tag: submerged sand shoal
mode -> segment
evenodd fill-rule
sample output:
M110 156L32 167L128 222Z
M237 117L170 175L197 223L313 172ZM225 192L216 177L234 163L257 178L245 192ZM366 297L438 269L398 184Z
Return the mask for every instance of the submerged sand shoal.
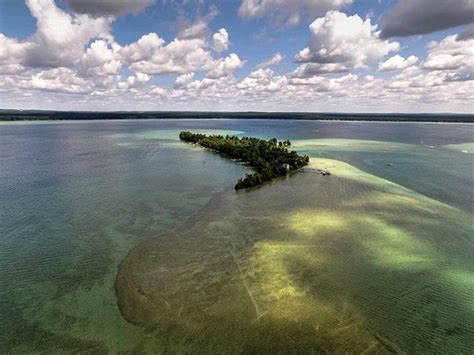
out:
M247 352L262 353L277 352L381 353L395 351L439 353L445 352L466 353L474 347L474 325L472 216L383 179L365 173L345 163L326 159L312 159L314 166L331 170L332 175L326 178L311 168L249 192L227 191L217 195L185 224L167 235L146 241L131 251L121 264L116 281L116 291L119 308L128 321L144 327L158 329L165 335L170 349L178 347L190 352L209 352L224 353Z

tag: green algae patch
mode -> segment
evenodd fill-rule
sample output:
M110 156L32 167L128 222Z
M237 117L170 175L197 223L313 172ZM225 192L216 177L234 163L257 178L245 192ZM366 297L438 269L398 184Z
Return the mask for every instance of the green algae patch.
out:
M176 230L164 236L146 241L132 250L120 266L115 285L119 308L128 322L157 331L167 339L165 347L178 347L186 352L217 353L384 353L388 352L467 353L474 347L473 330L472 283L470 278L473 269L472 216L386 180L373 176L342 162L326 159L314 159L309 167L289 178L282 178L251 192L228 191L215 195L207 205ZM314 167L331 170L332 176L321 176Z

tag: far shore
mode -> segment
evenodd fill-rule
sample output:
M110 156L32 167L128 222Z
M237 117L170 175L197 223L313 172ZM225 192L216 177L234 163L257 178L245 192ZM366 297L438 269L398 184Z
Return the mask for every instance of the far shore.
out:
M75 111L53 111L31 110L0 110L0 121L8 122L21 121L70 121L93 120L140 120L163 119L251 119L286 120L343 121L397 122L429 122L452 123L474 123L474 114L425 113L421 114L405 113L329 113L295 112L210 112L198 111L194 112L190 111L147 111L143 112L127 111L108 112L88 111L83 112Z

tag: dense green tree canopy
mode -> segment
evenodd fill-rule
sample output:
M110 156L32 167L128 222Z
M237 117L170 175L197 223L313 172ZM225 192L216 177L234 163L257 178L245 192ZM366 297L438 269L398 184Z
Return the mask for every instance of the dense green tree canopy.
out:
M278 142L276 138L268 140L250 137L244 137L240 138L235 136L208 135L182 131L179 136L181 140L199 145L219 152L233 158L249 164L256 171L252 174L247 174L245 178L238 180L235 189L240 189L254 187L279 176L286 175L288 171L294 171L308 164L310 157L298 155L295 151L288 151L291 143L288 139L282 142Z

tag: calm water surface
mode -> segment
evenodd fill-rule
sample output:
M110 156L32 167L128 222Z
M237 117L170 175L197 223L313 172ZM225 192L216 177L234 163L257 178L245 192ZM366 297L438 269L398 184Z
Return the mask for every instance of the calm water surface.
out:
M386 179L471 215L474 201L473 142L474 124L454 124L282 121L252 120L152 120L148 121L111 121L16 123L0 125L0 352L54 352L75 351L104 352L165 350L162 334L126 323L118 310L113 286L118 265L132 248L142 242L176 228L204 206L215 193L227 190L245 173L245 168L218 156L196 148L191 148L176 140L180 130L198 130L293 140L297 149L315 157L341 160L373 175ZM381 142L381 146L366 141Z

